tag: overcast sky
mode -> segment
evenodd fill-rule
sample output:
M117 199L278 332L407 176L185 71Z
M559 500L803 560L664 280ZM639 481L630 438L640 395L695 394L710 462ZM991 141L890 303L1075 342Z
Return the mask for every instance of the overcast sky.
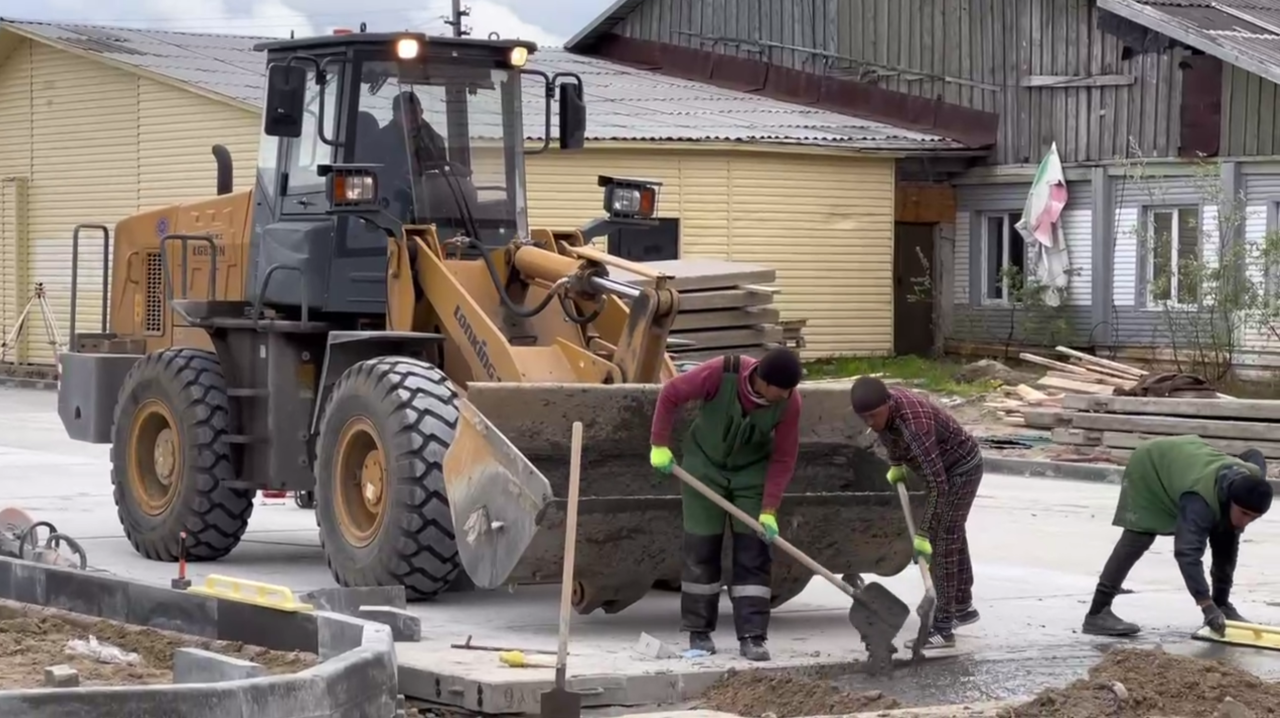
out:
M370 31L391 31L409 28L440 34L450 30L441 21L450 12L451 0L236 0L0 0L0 18L38 20L89 24L138 26L194 32L209 32L288 37L291 30L301 35L329 32L334 27L358 28L360 22L366 22ZM546 45L561 45L610 4L613 0L462 0L473 12L467 20L474 36L483 37L494 31L504 38L518 37Z

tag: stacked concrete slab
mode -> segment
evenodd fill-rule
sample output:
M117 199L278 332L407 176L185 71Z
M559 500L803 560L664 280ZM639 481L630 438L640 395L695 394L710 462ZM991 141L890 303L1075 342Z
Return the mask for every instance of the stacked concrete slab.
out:
M776 270L759 265L710 259L684 259L643 263L649 269L671 275L667 285L680 293L680 308L670 337L682 341L669 349L675 360L696 362L731 353L759 356L772 347L783 344L784 334L778 309L773 304L777 290L770 286L776 281ZM652 280L621 270L611 269L609 276L641 286L652 286Z
M339 608L355 615L329 610L286 612L246 603L149 585L114 577L0 558L0 598L131 624L214 639L242 641L273 650L304 651L318 654L322 663L292 675L267 676L264 668L251 662L193 649L179 649L174 660L175 685L48 688L0 692L0 716L7 718L86 718L118 715L133 718L215 718L228 715L243 718L393 718L404 713L398 682L394 642L420 639L418 618L404 610L403 589L362 589L364 596L342 596L343 589L327 589L309 597L318 608ZM54 676L63 686L73 683L68 676ZM360 600L377 600L377 605L364 605Z

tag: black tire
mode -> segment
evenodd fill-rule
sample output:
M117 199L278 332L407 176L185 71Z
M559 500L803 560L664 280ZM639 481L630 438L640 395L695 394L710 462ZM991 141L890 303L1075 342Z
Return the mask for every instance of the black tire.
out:
M326 560L337 583L343 587L405 586L407 600L428 600L445 591L461 569L442 469L443 457L454 436L459 415L456 392L446 376L433 365L411 358L390 356L361 362L346 370L331 391L319 432L316 468L316 516ZM368 529L368 537L353 541L343 530L344 501L337 462L347 462L344 429L352 422L367 421L383 454L381 522Z
M185 559L191 562L212 561L228 555L240 542L252 514L256 490L230 488L224 483L237 479L225 437L232 431L225 380L215 353L197 349L177 348L156 351L139 361L125 378L116 406L111 453L113 496L126 537L139 554L151 560L172 562L179 560L180 533L186 531ZM180 470L172 498L162 510L149 512L130 477L135 421L144 407L147 415L167 412L175 425L169 430L177 435L180 452L175 462ZM138 462L150 461L141 457L149 450L146 446L138 454Z

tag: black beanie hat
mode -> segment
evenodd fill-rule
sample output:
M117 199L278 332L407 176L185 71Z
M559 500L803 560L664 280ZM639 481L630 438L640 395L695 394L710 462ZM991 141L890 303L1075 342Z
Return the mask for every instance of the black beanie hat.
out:
M1235 477L1228 488L1228 498L1231 503L1245 510L1255 514L1265 514L1270 508L1273 497L1273 490L1269 482L1264 478L1258 478L1248 473L1243 473Z
M851 389L851 402L854 413L865 414L876 410L888 403L890 397L887 385L877 377L861 376L855 380Z
M795 353L785 348L772 349L762 357L756 366L756 370L758 378L771 386L786 390L795 388L801 380L803 371L799 358Z

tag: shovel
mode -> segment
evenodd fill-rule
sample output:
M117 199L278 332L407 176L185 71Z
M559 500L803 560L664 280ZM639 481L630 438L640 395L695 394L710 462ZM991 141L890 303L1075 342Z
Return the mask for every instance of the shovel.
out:
M822 577L854 600L847 618L860 635L868 653L868 665L872 674L878 674L891 669L893 655L896 651L893 641L910 615L909 607L885 587L877 583L868 584L857 590L823 567L778 535L771 542L817 575ZM729 514L763 536L764 530L755 518L749 516L731 503L708 488L701 482L677 465L672 464L672 473Z
M572 437L569 482L566 510L566 533L560 606L558 646L555 668L555 686L552 690L543 692L540 698L541 718L580 718L582 714L581 705L581 694L566 689L566 668L570 625L572 589L574 581L574 568L580 484L581 456L583 437L583 424L575 421L572 426Z
M936 607L936 594L928 562L922 560L916 562L920 569L925 591L925 594L917 608L916 612L920 619L920 625L912 651L912 663L918 663L923 657L923 647L931 629L934 611ZM897 487L910 537L913 541L916 533L907 489L904 483L898 482Z

